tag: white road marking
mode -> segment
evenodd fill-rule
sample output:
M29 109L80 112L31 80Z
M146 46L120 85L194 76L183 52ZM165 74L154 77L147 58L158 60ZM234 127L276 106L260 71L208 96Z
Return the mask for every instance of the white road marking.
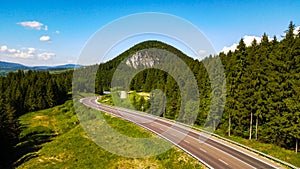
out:
M207 151L201 148L198 149L206 153Z
M229 164L224 161L220 159L217 159L226 165L227 165Z
M185 142L189 144L191 143L185 140L182 140Z
M176 134L172 133L171 134L171 135L176 136Z
M254 169L256 168L254 167L253 166L238 158L226 152L211 145L206 143L202 143L216 150L228 155L229 156L245 164Z
M164 130L165 129L159 128L160 130Z

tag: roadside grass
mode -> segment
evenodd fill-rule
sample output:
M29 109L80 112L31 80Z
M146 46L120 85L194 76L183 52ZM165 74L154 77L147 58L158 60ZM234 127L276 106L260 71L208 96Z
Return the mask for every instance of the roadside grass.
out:
M131 137L138 138L147 138L152 136L154 135L150 132L140 127L137 127L136 124L129 122L125 120L121 120L120 118L110 115L103 113L101 114L103 115L105 120L113 129L117 131L121 134ZM127 127L124 127L125 126Z
M109 94L105 95L102 95L98 100L98 102L108 105L114 106L113 99L112 101L112 96Z
M148 99L150 97L150 93L142 92L138 92L137 94L145 98L146 99Z
M162 154L153 157L145 158L126 158L109 152L102 148L92 141L90 137L84 131L78 120L73 107L72 101L68 100L62 105L52 108L26 114L20 117L20 122L22 125L22 131L20 135L20 139L22 142L18 144L17 148L18 148L20 157L15 166L20 169L41 168L89 168L111 168L115 169L128 168L138 169L143 168L153 169L170 168L181 168L185 169L200 168L205 168L200 162L176 147L174 147ZM102 113L108 124L121 133L133 137L146 137L153 136L154 134L132 123L113 116Z
M135 110L139 110L138 106L137 108L136 106L138 105L134 105L134 96L136 100L136 102L140 102L140 101L142 97L145 101L145 103L143 103L143 105L145 108L144 112L146 112L147 111L149 107L146 107L146 101L150 102L149 101L149 99L150 93L142 92L131 91L131 92L127 94L127 98L129 99L130 103L133 106L128 106L128 102L124 101L122 101L118 104L120 107L124 107L122 106ZM107 95L103 95L97 100L100 102L109 105L114 105L113 101L112 96L111 94L105 94ZM123 102L125 103L122 103Z

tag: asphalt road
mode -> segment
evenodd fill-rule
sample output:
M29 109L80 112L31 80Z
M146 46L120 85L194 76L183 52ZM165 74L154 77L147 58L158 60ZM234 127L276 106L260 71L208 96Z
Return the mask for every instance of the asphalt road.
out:
M119 108L97 103L96 101L96 97L90 97L79 100L85 105L122 118L133 122L155 133L171 142L210 168L235 169L248 169L255 168L264 169L281 168L280 166L271 161L265 159L257 155L238 149L227 143L218 140L202 132L196 131L184 126L176 124L170 121L159 118L145 113L141 113L127 109Z

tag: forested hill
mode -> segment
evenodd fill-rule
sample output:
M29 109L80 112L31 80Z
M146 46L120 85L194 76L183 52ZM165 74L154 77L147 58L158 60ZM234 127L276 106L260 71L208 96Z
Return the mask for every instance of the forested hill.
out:
M158 49L162 49L170 52L174 54L180 58L185 61L192 60L194 60L183 53L179 50L170 45L167 44L160 41L152 40L148 40L135 45L118 56L111 60L105 63L107 65L112 65L116 66L123 60L129 56L139 51L146 49L154 48Z
M172 46L162 42L154 40L150 40L148 41L142 42L132 47L113 59L107 62L92 66L87 67L83 68L87 71L81 72L85 72L88 74L93 70L97 69L96 87L96 93L102 94L103 90L109 90L110 88L111 81L113 74L121 62L128 57L131 56L137 52L138 52L145 49L152 49L152 48L165 50L170 52L177 56L181 59L188 64L194 62L193 58L189 57L177 49ZM147 56L144 56L140 58L140 62L147 61L145 58ZM159 79L164 82L165 82L165 79ZM83 86L87 84L81 84ZM86 87L87 90L90 87ZM142 85L142 81L140 85ZM156 79L151 79L154 80Z
M8 62L0 61L0 66L1 70L13 70L24 69L27 67L21 64Z
M186 56L181 52L173 47L157 41L146 41L131 48L116 58L99 66L96 82L96 90L99 94L105 89L109 89L112 76L116 68L121 61L128 56L142 49L154 47L171 51L183 59L194 73L198 82L200 97L200 105L199 114L195 124L203 125L206 119L212 123L217 122L218 116L220 109L216 109L210 110L210 106L216 104L211 101L212 90L209 77L206 69L211 67L217 58L220 58L225 69L227 91L219 97L226 95L226 105L221 105L224 109L221 120L217 127L217 132L230 135L234 135L252 139L256 139L262 142L272 143L290 149L295 148L300 137L300 42L299 33L295 34L295 25L291 22L282 40L278 41L275 35L272 39L266 33L262 35L260 44L255 39L250 46L246 46L242 38L235 51L231 51L227 53L221 53L217 56L207 58L202 61L195 60ZM180 97L178 86L172 77L162 71L150 68L139 73L131 80L131 90L151 92L154 89L161 89L167 95L167 101L165 110L161 116L173 119L176 119L179 113ZM204 67L204 61L208 67Z

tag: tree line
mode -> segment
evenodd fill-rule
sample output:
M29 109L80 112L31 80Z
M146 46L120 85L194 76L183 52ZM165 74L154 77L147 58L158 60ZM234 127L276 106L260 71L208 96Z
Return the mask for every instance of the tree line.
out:
M15 73L12 72L8 73L6 77L0 77L0 145L1 149L0 158L0 168L9 168L14 160L16 151L14 147L18 142L20 130L18 122L18 117L28 112L44 109L63 103L67 98L68 94L71 90L71 82L72 72L66 72L59 74L51 74L47 71L43 72L34 71L30 70L26 72L20 70Z
M275 35L270 41L267 34L263 34L260 44L254 39L251 45L247 48L242 38L237 46L237 50L226 54L220 53L218 57L222 60L225 69L227 84L227 99L221 124L218 128L230 136L231 134L245 137L250 139L254 138L263 142L272 143L287 148L295 147L297 153L298 140L300 139L300 99L300 41L299 32L295 33L295 25L291 22L282 40L278 41Z

